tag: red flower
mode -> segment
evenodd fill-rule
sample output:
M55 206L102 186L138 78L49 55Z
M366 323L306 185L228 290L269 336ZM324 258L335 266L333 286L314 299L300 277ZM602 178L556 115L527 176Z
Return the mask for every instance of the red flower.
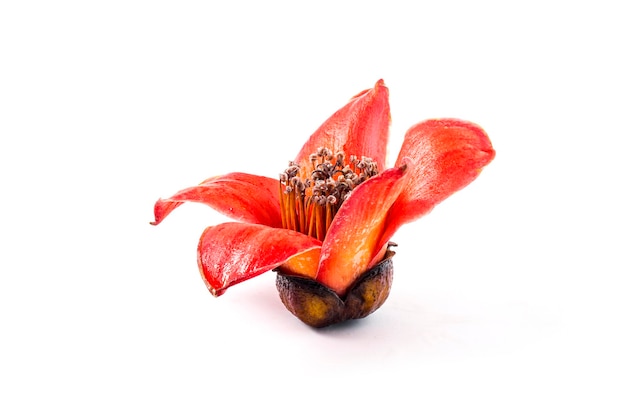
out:
M183 202L202 202L237 221L207 227L202 234L198 247L198 264L204 281L213 295L218 296L231 286L276 268L284 273L311 278L331 289L341 297L355 280L384 257L389 240L399 227L427 213L437 204L475 179L483 167L494 158L495 153L485 132L475 124L455 119L434 119L419 123L408 129L395 166L384 169L390 119L387 88L380 79L373 89L364 91L352 98L349 103L334 114L309 138L287 170L275 179L243 173L232 173L207 179L200 184L180 191L169 198L158 200L154 208L155 220L152 224L158 224Z

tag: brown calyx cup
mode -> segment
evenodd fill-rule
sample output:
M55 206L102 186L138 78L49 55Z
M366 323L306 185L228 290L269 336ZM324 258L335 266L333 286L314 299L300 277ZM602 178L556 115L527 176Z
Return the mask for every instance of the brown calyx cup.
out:
M393 275L392 257L396 253L388 250L383 260L360 276L347 291L345 297L340 297L332 290L313 279L287 275L277 271L276 285L282 302L289 311L303 322L312 327L319 328L342 322L347 320L364 318L378 309L386 300L390 291Z

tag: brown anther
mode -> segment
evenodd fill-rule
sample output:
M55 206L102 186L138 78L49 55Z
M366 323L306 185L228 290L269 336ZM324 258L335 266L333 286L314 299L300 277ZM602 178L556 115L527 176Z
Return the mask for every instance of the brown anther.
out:
M298 174L300 170L299 166L292 163L290 163L290 165L285 171L286 175L287 173L288 178L291 178L297 175L299 175Z
M325 158L327 153L327 149L323 147L319 147L317 152L317 156L321 158L321 161L322 163L325 162Z
M345 154L341 151L337 153L336 158L335 166L339 168L343 168L344 166L344 164Z

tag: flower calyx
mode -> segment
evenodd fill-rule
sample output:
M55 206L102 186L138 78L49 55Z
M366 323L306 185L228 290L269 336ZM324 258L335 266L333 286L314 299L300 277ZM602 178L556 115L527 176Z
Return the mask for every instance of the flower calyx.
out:
M392 257L396 253L388 249L383 260L360 276L351 286L344 297L340 297L331 289L316 281L301 277L284 274L277 270L276 286L283 305L296 317L304 323L312 327L321 328L351 320L363 318L374 312L387 300L393 279L393 270Z

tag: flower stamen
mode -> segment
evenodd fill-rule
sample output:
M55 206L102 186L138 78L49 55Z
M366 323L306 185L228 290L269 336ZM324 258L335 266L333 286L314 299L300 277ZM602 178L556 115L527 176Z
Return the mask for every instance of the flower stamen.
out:
M377 165L372 159L364 156L359 159L353 155L347 159L342 151L335 154L327 148L322 147L308 157L312 167L311 175L307 178L301 178L302 169L298 164L291 162L286 170L279 174L280 192L280 205L282 221L282 227L307 234L319 240L323 240L335 216L343 202L348 198L352 190L360 184L378 173Z

